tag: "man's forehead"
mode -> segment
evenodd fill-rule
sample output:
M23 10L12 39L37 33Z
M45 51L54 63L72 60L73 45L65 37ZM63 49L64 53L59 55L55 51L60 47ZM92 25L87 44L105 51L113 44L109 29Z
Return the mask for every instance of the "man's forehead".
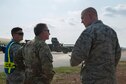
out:
M23 30L18 30L21 31Z
M47 25L44 29L48 29Z
M18 30L20 31L16 31L18 32L22 32L22 30Z
M81 13L81 18L82 20L85 16L86 18L86 15L89 13L84 11Z

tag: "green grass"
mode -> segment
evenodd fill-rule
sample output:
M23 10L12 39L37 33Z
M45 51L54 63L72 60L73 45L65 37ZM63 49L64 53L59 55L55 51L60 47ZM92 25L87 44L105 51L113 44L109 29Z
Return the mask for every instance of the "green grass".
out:
M57 74L62 73L70 74L71 73L75 73L80 71L80 67L56 67L58 68L54 68L54 70Z
M125 65L126 63L126 61L120 61L118 65Z
M5 84L5 74L6 73L2 72L0 74L0 84Z
M80 71L80 67L56 67L58 68L54 68L54 70L57 74L62 73L66 73L67 74L71 73L75 73L79 71ZM5 74L6 73L2 72L0 74L0 80L6 79L5 78ZM0 84L1 84L1 83L0 82Z
M118 65L119 69L124 70L126 70L126 61L121 61L121 63L120 61Z
M54 70L56 73L57 74L66 74L75 73L80 71L80 67L56 67L58 68L54 68ZM0 84L5 84L5 74L6 73L2 72L0 74Z

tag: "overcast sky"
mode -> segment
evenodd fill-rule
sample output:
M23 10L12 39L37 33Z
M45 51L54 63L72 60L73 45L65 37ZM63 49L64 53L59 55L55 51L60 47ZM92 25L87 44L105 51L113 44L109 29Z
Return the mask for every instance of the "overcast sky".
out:
M121 47L126 47L126 2L125 0L80 0L0 0L0 27L1 31L0 33L0 37L5 38L11 38L11 36L10 32L13 27L18 27L16 26L22 27L25 34L24 37L24 39L33 39L34 37L33 29L36 24L41 23L47 23L48 26L51 34L50 37L50 39L46 42L50 44L52 36L53 37L57 37L61 43L70 43L74 44L81 33L85 28L83 24L81 22L80 15L82 10L88 7L94 7L98 11L99 19L103 21L103 23L104 23L112 27L117 33Z

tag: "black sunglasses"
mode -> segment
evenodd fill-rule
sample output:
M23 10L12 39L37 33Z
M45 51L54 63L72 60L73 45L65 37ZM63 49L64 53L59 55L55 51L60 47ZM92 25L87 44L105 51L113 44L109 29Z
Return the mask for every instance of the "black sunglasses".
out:
M44 30L42 31L47 31L49 34L49 30Z
M25 35L24 34L23 32L19 32L15 34L21 35Z

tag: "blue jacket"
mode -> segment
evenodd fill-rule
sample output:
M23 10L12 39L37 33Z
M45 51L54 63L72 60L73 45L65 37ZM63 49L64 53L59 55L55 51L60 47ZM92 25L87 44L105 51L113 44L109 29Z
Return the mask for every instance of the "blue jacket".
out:
M8 74L12 73L15 69L15 65L13 61L13 57L10 53L10 49L11 47L15 42L12 40L11 40L6 47L5 54L4 67L5 73Z

